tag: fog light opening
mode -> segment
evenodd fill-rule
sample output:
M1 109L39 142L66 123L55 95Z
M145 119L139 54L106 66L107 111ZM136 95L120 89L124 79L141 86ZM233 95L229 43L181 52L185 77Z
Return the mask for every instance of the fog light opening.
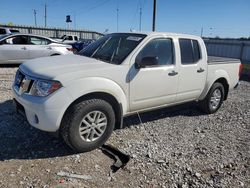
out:
M38 116L36 115L35 114L34 119L36 124L40 123L39 122Z

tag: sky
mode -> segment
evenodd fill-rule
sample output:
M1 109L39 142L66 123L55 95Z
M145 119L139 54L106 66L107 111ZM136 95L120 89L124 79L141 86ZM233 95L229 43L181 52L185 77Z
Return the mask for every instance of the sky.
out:
M66 15L71 15L72 22L70 27L73 29L87 29L103 33L108 30L109 33L117 31L117 11L118 13L118 32L126 32L132 30L139 31L140 15L140 7L142 11L141 24L142 31L151 31L152 27L153 0L65 0L0 0L0 24L5 24L10 22L21 25L35 25L33 8L37 13L37 22L38 26L44 26L44 8L47 3L47 27L58 27L63 28L67 27L66 22ZM212 37L231 37L235 38L244 37L250 37L250 0L157 0L157 8L156 31L165 32L170 32L185 33L197 35L201 35L201 31L203 27L203 36Z

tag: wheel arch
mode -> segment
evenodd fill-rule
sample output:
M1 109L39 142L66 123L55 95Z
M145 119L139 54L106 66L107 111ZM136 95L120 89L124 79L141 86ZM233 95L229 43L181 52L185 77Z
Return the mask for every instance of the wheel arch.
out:
M217 82L222 84L224 88L225 91L224 100L226 100L228 96L229 88L229 83L227 78L225 77L219 77L215 78L212 82L206 84L205 88L202 93L198 100L200 101L204 99L205 99L205 98L207 95L209 91L213 85L213 84Z
M93 99L100 99L104 100L110 104L111 104L112 107L114 111L115 115L115 129L119 129L122 128L123 122L123 108L121 103L119 103L117 99L112 95L106 92L90 92L92 93L88 93L77 98L68 106L63 115L61 122L61 124L66 114L70 109L70 108L76 104L86 100Z
M227 79L223 77L218 79L212 84L212 85L217 82L217 83L221 83L223 85L225 93L224 94L224 100L226 100L228 96L229 89L229 85Z

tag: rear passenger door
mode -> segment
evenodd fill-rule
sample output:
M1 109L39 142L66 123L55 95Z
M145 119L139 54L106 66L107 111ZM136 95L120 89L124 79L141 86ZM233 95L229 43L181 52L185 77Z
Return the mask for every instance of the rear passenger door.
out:
M179 41L179 45L181 57L181 60L179 70L179 82L178 87L177 98L176 98L178 102L185 101L193 100L197 99L200 95L205 85L206 75L207 62L205 57L202 57L202 49L198 41L196 40L180 38Z
M50 56L52 49L49 45L50 41L44 38L39 37L35 36L29 36L29 44L27 48L28 48L29 54L30 59L42 57Z

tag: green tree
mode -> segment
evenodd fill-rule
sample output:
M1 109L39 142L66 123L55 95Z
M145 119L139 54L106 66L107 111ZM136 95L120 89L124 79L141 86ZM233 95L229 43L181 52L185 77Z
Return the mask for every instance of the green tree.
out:
M14 25L13 22L8 22L7 25L9 26L13 26Z

